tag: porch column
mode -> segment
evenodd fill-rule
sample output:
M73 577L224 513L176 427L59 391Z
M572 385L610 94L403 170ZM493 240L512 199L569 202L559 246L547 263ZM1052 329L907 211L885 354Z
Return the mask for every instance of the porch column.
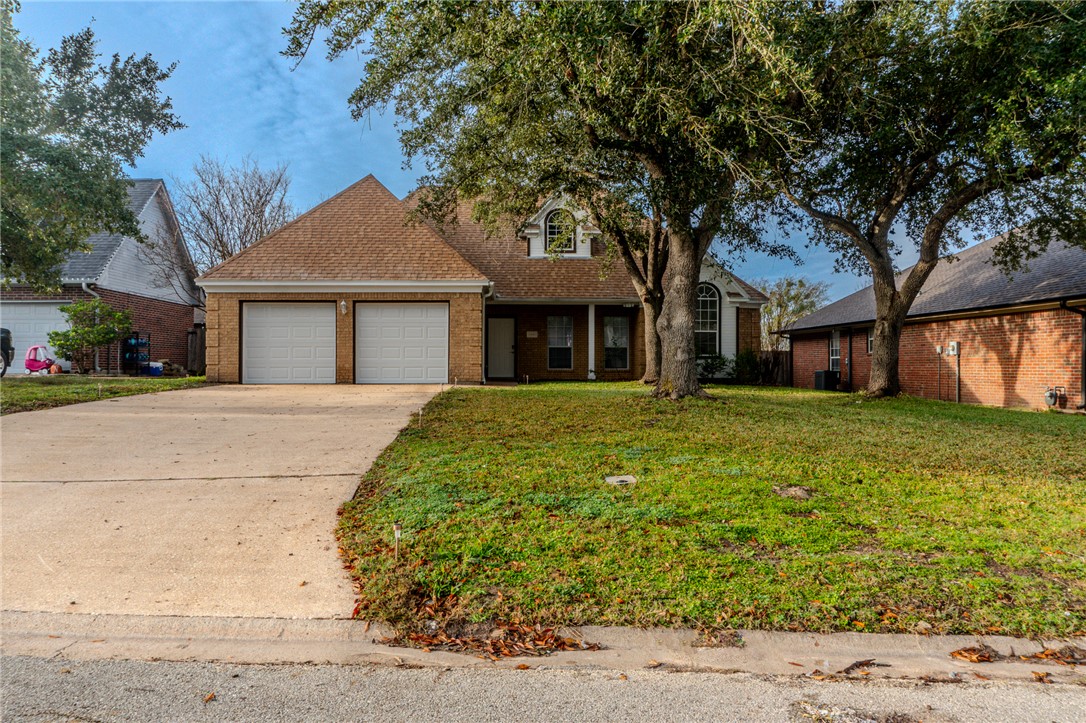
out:
M595 368L595 354L596 350L595 337L595 331L596 327L595 318L595 304L588 304L588 379L593 381L596 377Z

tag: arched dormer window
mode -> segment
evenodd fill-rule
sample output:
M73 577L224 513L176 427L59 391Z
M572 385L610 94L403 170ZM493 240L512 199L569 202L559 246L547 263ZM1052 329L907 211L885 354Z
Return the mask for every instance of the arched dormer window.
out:
M698 356L714 355L719 353L720 295L716 287L708 283L701 283L697 288L697 306L695 324L695 349Z
M545 225L545 249L547 253L569 253L576 251L575 240L576 225L572 215L569 211L562 209L557 209L552 211L547 215Z

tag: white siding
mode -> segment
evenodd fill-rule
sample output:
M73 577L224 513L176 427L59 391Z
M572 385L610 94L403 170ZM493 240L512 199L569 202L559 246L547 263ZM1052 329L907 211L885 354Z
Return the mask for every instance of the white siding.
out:
M154 267L144 258L145 252L142 244L130 238L124 238L97 283L103 288L170 302L191 305L194 298L191 294L187 296L179 295L172 285L159 278ZM154 239L169 229L160 195L165 192L160 189L138 217L142 232L149 238Z

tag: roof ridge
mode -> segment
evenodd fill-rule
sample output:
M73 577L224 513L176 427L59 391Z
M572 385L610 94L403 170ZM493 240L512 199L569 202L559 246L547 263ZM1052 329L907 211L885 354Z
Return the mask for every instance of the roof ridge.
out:
M217 270L222 266L246 255L251 251L290 228L369 179L373 179L380 187L391 195L387 188L371 173L309 209L237 253L203 272L198 278L201 278Z

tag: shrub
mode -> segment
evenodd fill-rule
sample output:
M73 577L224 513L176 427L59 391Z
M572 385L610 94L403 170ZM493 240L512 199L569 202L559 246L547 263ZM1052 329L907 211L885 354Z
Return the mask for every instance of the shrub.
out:
M703 381L722 378L731 378L734 374L734 365L732 361L726 357L718 354L714 354L701 357L698 360L698 370L699 378Z
M53 331L48 334L48 341L54 352L60 357L73 363L79 372L87 371L93 362L93 353L123 338L131 331L132 323L130 313L125 310L118 311L99 299L75 302L64 306L60 309L68 321L70 328L63 331Z

